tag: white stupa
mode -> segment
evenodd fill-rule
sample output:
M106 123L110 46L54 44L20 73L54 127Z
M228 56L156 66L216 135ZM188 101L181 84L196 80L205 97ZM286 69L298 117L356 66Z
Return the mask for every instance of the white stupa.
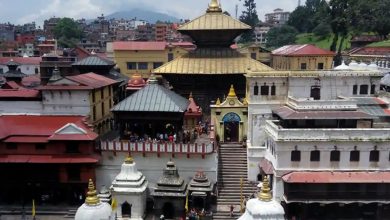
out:
M350 67L347 65L346 64L344 60L342 63L342 64L334 68L336 70L350 70Z
M101 202L97 196L97 194L93 183L91 179L89 181L87 196L85 200L85 203L80 207L78 209L75 216L75 220L110 220L111 218L112 211L111 207L108 203L102 202Z
M117 219L126 220L142 220L145 212L146 204L146 193L148 182L143 174L136 169L136 164L131 156L129 156L122 165L121 172L117 175L110 188L111 189L112 199L116 201L117 205L116 213Z
M263 182L261 190L258 194L258 198L250 199L246 204L246 212L237 220L284 220L285 212L281 204L276 201L272 199L272 196L270 192L269 181L267 177L268 176L264 176Z

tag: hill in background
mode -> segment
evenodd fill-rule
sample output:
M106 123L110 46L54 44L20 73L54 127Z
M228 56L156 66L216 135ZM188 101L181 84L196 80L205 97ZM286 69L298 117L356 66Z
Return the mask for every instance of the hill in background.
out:
M177 18L166 14L142 9L131 9L133 10L126 11L122 11L116 12L105 17L108 19L113 19L111 18L120 19L130 19L137 18L137 20L144 20L149 22L150 23L156 23L157 21L172 22L178 22L181 20Z

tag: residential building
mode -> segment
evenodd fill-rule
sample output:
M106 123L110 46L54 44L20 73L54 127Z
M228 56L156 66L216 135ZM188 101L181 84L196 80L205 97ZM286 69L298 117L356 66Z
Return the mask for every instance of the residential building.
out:
M269 66L271 65L272 58L271 57L271 52L260 44L254 44L241 48L238 49L239 52L248 56L248 57L258 61Z
M155 26L155 41L165 41L169 40L167 39L168 33L170 30L169 24L163 23L157 23Z
M89 121L93 126L96 132L100 134L104 134L110 130L112 117L110 110L113 106L113 86L119 82L94 73L89 73L71 76L62 77L57 69L54 74L46 85L39 87L39 89L42 93L42 103L46 111L52 112L56 114L74 115L76 114L88 116Z
M255 43L262 44L266 44L267 42L267 34L269 30L270 30L272 26L264 23L260 25L262 26L256 26L254 30L255 39Z
M7 64L8 62L12 60L17 63L19 64L18 69L23 73L27 75L34 75L39 73L41 59L43 58L39 57L0 57L0 74L3 73L7 72L9 70Z
M302 45L287 45L272 51L272 67L277 70L328 70L333 68L333 60L335 53L331 51L319 48L313 45L307 44Z
M87 125L83 116L52 116L30 115L0 115L0 169L3 174L3 178L0 185L3 190L0 193L0 203L4 205L23 204L27 201L35 201L37 206L54 205L61 203L65 205L72 205L79 204L84 197L84 190L89 178L95 178L95 166L99 160L99 156L95 152L95 147L94 142L97 136Z
M166 42L146 42L130 41L128 42L113 42L114 59L117 64L119 68L121 73L126 75L130 77L132 74L137 73L142 74L142 78L148 78L151 71L176 58L188 53L188 51L180 46L175 46L175 43L170 44Z
M44 33L47 39L51 39L54 38L53 28L54 30L54 28L60 20L62 18L53 17L44 21L44 23L43 27Z
M275 26L280 26L286 24L289 18L290 14L290 12L284 12L283 9L277 8L271 13L269 13L265 14L265 22L271 24Z

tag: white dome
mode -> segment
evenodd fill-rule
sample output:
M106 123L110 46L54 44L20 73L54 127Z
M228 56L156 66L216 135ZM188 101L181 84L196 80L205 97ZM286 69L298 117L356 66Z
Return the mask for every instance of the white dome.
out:
M377 70L378 69L378 65L374 62L373 62L369 65L368 66L369 69Z
M343 60L342 64L334 68L336 70L349 70L350 68L348 65L347 66Z
M107 203L101 202L97 205L94 205L94 206L86 204L85 203L80 207L78 209L75 216L75 220L109 220L112 212L111 206Z
M368 65L366 63L362 62L360 62L358 66L362 69L367 69Z
M244 214L237 220L285 220L284 215L285 213L283 208L281 204L273 200L274 201L262 201L257 198L256 198L249 200L246 204L246 210Z

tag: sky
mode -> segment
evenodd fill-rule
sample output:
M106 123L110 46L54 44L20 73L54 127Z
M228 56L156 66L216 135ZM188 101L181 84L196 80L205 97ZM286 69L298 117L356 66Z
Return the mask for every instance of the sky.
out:
M164 13L174 16L180 19L191 19L203 14L210 0L0 0L0 23L9 22L16 24L22 24L34 21L39 25L42 25L44 20L51 17L71 17L75 19L85 18L88 19L95 18L102 14L108 15L114 12L128 10L136 8L142 8ZM292 11L298 4L298 0L255 0L260 20L264 20L264 14L271 12L277 8L281 8L287 11ZM220 0L223 10L228 11L231 15L235 16L235 5L239 5L238 16L243 9L242 5L244 0Z

